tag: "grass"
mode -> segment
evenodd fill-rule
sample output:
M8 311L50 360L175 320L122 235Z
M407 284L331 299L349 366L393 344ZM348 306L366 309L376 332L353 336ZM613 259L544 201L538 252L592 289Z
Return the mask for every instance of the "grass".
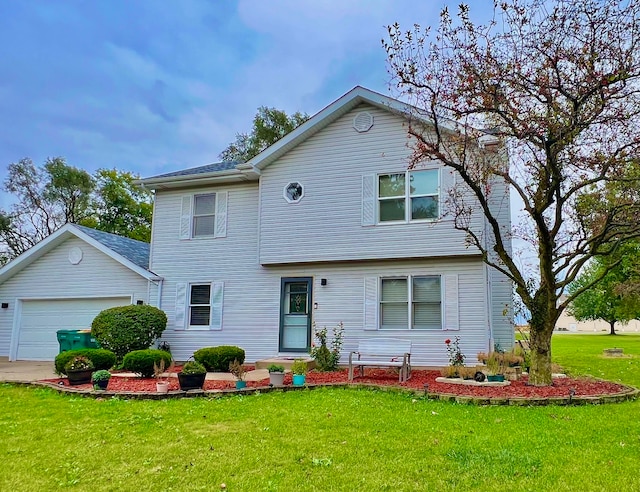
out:
M1 385L0 390L0 453L4 457L0 482L0 490L217 490L223 482L229 490L439 490L544 490L563 491L640 490L637 468L640 452L640 401L601 406L559 407L478 407L429 401L394 392L326 389L218 399L191 399L156 401L96 400L60 395L48 389ZM554 337L553 348L557 361L575 373L588 373L640 386L640 336L565 335ZM614 343L635 358L604 360L599 354Z

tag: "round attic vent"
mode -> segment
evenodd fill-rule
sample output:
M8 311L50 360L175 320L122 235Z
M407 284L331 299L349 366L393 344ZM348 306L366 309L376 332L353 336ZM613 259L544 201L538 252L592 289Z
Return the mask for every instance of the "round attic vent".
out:
M361 133L363 132L367 132L373 125L374 120L373 115L367 112L359 112L354 118L353 122L353 126L356 131Z

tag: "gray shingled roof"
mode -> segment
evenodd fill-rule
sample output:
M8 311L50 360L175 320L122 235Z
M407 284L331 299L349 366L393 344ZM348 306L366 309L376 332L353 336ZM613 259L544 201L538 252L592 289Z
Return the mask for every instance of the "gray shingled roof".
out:
M73 225L89 236L133 263L147 270L149 266L150 244L145 242L140 241L97 230L87 227L74 224Z
M219 171L224 171L234 169L238 163L233 161L228 162L219 162L177 171L169 173L154 176L144 179L153 179L169 177L184 176L214 172Z

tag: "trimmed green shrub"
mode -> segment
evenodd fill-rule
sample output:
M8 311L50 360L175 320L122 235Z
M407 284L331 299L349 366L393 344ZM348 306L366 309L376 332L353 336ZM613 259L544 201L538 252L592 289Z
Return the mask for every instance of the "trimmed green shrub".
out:
M155 349L146 349L133 351L125 355L122 368L127 371L133 372L143 377L152 377L154 374L154 364L159 365L161 360L164 360L164 366L168 367L172 359L171 355L167 352Z
M147 305L127 305L104 310L95 317L92 323L92 334L102 347L114 352L119 361L127 354L133 351L147 349L159 338L166 328L167 320L166 314L160 309Z
M205 366L208 372L229 372L229 366L235 359L241 364L243 364L245 359L245 351L237 346L218 346L216 347L208 347L202 348L196 351L193 356L195 360Z
M116 357L114 353L109 350L103 349L86 348L67 351L58 354L55 359L55 372L60 375L67 375L64 368L66 364L76 356L83 356L88 358L93 364L96 370L109 370L116 364Z

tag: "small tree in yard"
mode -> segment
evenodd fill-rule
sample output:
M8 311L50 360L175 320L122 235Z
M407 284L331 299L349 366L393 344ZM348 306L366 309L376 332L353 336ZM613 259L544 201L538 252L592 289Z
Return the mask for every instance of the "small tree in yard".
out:
M389 27L389 40L383 43L388 55L388 62L398 90L418 109L411 116L409 132L415 142L412 165L435 159L456 172L457 185L447 200L456 228L466 232L469 242L481 252L484 261L507 276L530 313L531 364L529 382L535 385L551 385L551 337L557 319L570 302L604 278L605 270L572 292L566 290L592 256L612 254L626 241L640 235L640 162L640 2L613 0L507 0L494 3L494 15L487 25L473 24L468 6L461 5L456 21L444 9L438 29L433 32L416 27L404 33L398 24ZM522 204L523 223L510 231L500 229L500 203L508 200L511 192ZM529 242L538 254L533 268L526 270L509 248L513 234ZM482 142L495 138L501 144L494 153L482 149ZM616 267L613 261L604 270Z

